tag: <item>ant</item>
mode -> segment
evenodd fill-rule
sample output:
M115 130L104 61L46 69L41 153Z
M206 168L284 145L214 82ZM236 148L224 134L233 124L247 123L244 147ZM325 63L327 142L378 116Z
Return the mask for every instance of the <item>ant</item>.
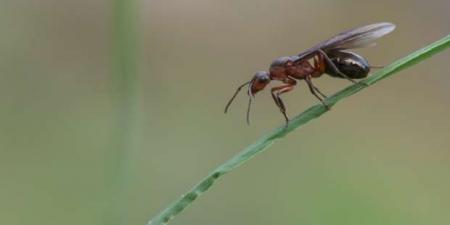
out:
M248 91L249 99L247 113L247 123L250 123L249 116L251 103L256 93L262 90L273 80L281 81L284 84L271 88L271 94L274 101L286 120L286 126L290 120L286 113L286 108L280 96L282 94L293 90L298 80L304 80L307 84L310 92L329 110L329 106L323 100L328 97L324 94L313 84L312 79L327 74L333 77L346 79L354 83L358 83L353 79L361 79L367 77L370 71L375 66L370 66L366 59L356 53L345 50L371 46L375 45L374 40L379 38L389 33L395 29L395 25L391 23L378 23L347 30L295 56L285 56L275 59L271 64L268 71L260 71L255 74L252 79L239 86L234 94L228 102L225 108L225 113L227 113L229 107L237 95L244 86L248 86Z

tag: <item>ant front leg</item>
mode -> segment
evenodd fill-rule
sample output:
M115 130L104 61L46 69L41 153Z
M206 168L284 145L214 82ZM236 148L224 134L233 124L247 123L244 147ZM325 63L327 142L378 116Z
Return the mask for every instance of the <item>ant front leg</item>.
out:
M330 108L324 101L316 92L316 91L320 94L323 96L323 94L319 91L316 90L318 90L317 86L316 88L312 82L311 77L310 75L309 75L305 77L305 80L308 86L311 93L324 105L327 110L331 109Z
M289 119L286 113L286 108L284 104L284 103L280 97L281 94L291 91L293 89L297 82L295 80L291 79L290 79L285 82L285 83L289 83L284 85L272 88L271 90L271 94L273 99L275 103L278 107L283 115L286 121L286 126L288 125L289 121Z
M336 66L328 56L322 49L317 50L323 61L324 60L326 64L326 66L327 66L335 73L344 78L352 82L352 83L356 83L358 82L350 78L339 70Z

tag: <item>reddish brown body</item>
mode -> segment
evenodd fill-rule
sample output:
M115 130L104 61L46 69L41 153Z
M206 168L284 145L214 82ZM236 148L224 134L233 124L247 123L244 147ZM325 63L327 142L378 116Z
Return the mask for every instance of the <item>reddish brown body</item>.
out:
M312 57L314 61L314 66L309 61L311 57L300 60L296 59L296 57L281 57L273 61L270 67L269 72L269 76L270 80L278 80L288 85L281 86L272 88L272 92L275 91L285 89L291 86L297 85L295 79L300 80L309 80L313 78L319 77L324 74L325 70L325 65L323 57L319 55ZM255 94L261 90L264 89L267 84L266 82L255 82L251 89L251 94Z
M309 76L314 77L319 77L323 74L325 70L325 66L322 58L318 56L314 58L314 66L306 59L295 61L291 59L293 57L281 57L282 59L286 58L285 62L278 64L271 65L269 72L271 79L276 80L283 81L286 79L293 78L301 80L301 79L305 79Z

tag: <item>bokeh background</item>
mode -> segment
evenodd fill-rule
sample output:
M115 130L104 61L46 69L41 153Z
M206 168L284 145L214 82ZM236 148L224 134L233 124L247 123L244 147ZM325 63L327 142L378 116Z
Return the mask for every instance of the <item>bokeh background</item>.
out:
M252 126L245 125L246 95L240 94L228 115L223 114L223 106L238 85L248 80L256 71L266 69L271 60L279 56L295 54L345 29L376 22L387 21L397 24L396 31L381 39L377 47L359 50L373 65L384 65L450 33L449 0L415 1L252 0L248 1L190 0L166 1L39 0L5 0L0 6L0 223L12 225L37 224L53 225L142 224L190 188L211 170L263 134L284 122L267 91L258 95L252 113ZM318 225L412 225L450 224L450 52L446 51L335 105L331 112L273 145L268 151L226 176L190 207L172 221L173 225L203 224ZM284 96L290 116L294 116L316 102L302 82L296 90ZM346 81L324 76L314 83L330 95L348 85Z

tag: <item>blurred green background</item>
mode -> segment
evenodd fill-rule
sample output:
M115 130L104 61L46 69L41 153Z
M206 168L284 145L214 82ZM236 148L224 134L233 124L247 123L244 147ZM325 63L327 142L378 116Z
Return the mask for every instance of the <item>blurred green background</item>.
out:
M284 121L267 91L258 95L252 111L252 126L245 125L246 96L241 93L228 115L223 114L223 106L237 86L250 78L256 71L266 69L273 58L285 55L293 55L345 29L376 22L387 21L397 24L395 32L381 39L377 47L359 50L373 65L384 65L450 33L450 2L446 0L424 1L353 1L311 0L253 1L183 0L175 1L25 0L21 1L5 0L0 9L0 178L0 223L9 225L36 224L55 225L142 224L191 187L211 170L260 136ZM331 112L273 145L271 149L220 180L211 190L175 219L171 225L214 224L395 225L450 224L450 52L447 51L339 103ZM302 82L296 90L284 96L290 116L295 115L316 102ZM324 76L314 83L329 95L348 85L346 81Z

